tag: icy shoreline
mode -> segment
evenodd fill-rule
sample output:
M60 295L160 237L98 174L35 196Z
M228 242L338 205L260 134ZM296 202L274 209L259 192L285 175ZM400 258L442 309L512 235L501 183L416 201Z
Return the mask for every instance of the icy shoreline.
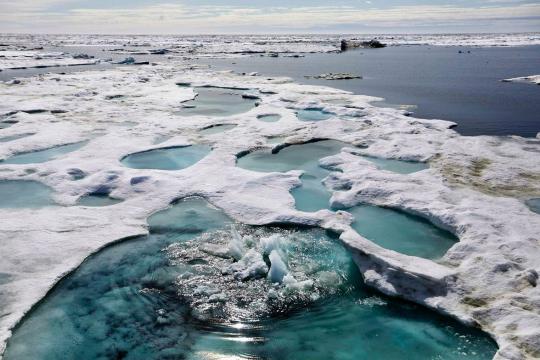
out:
M454 123L410 118L400 110L376 108L369 103L376 99L326 87L298 85L285 78L272 79L199 69L188 65L173 63L63 75L51 74L22 80L17 84L0 83L0 118L14 124L0 131L2 137L30 133L34 135L0 144L0 157L89 139L83 148L42 164L14 165L0 164L0 179L37 180L55 189L55 199L62 207L18 210L0 209L0 248L4 257L0 267L3 278L0 289L4 305L0 319L1 351L13 328L47 291L91 254L120 239L146 233L146 218L177 198L200 195L238 221L248 224L288 223L314 225L339 232L341 240L350 248L367 283L387 294L404 297L471 324L476 324L495 338L500 348L496 358L512 359L533 358L540 353L538 270L540 266L540 247L537 231L540 227L540 217L528 209L523 200L540 195L540 140L515 137L464 137L449 129ZM323 166L343 172L332 172L325 182L333 191L332 204L344 207L364 202L403 210L426 218L458 235L460 241L438 262L403 255L375 245L352 230L348 212L322 210L313 214L295 210L290 190L299 184L299 170L286 173L259 173L235 167L237 153L275 147L268 139L285 136L287 143L301 143L316 139L334 139L361 146L322 160ZM258 89L261 104L246 113L226 117L182 116L177 113L184 101L194 98L193 87L179 87L175 83ZM192 144L207 143L214 150L196 165L177 171L133 169L122 166L119 160L128 154L158 148ZM430 169L407 175L384 172L355 154L430 162ZM108 207L92 208L74 205L80 197L99 189L107 189L112 197L126 200ZM294 109L321 108L337 116L318 122L298 121ZM226 133L201 135L198 130L216 124L237 124ZM270 113L282 116L276 123L257 121L257 116ZM86 176L75 181L71 174L75 168ZM156 146L155 140L166 136L171 138Z

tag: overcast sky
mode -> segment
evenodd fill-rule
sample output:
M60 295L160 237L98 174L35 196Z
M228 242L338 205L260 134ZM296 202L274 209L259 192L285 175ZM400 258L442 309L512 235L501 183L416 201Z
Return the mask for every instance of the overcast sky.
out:
M191 34L230 33L413 33L440 32L509 32L540 31L540 1L520 0L386 0L364 0L360 1L342 0L227 0L201 0L195 1L151 0L0 0L0 32L67 33Z

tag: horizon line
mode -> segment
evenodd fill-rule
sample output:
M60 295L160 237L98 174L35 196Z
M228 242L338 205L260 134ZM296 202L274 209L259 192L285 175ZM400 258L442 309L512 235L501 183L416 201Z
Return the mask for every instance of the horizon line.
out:
M239 36L274 35L341 35L345 36L350 35L433 35L487 35L491 34L495 35L514 34L540 34L540 31L513 31L495 32L491 31L465 32L383 32L267 32L253 33L233 32L229 33L225 32L207 33L106 33L84 32L52 32L48 33L18 32L4 32L0 31L0 35L31 35L35 36L60 35L88 35L111 36L116 36L120 35L125 36Z

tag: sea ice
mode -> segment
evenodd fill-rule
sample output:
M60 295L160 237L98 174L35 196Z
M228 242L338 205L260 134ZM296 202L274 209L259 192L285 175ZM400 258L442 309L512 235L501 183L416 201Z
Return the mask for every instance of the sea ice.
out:
M180 198L200 195L237 221L251 225L286 224L317 226L337 232L352 254L367 284L385 293L400 296L479 327L493 336L499 346L498 359L531 358L540 352L539 304L540 294L535 274L540 266L540 247L538 240L540 217L526 206L524 200L540 197L540 139L514 137L462 136L452 130L453 122L417 119L405 115L405 110L375 107L372 102L380 98L358 95L328 87L295 84L288 78L270 78L215 71L191 65L172 57L170 61L152 66L123 67L61 75L48 74L22 79L16 86L0 82L0 115L12 125L0 129L2 138L30 132L34 135L0 144L0 158L88 140L85 146L55 159L37 164L0 164L0 179L38 181L52 188L55 202L64 206L29 209L0 209L0 251L3 257L0 272L10 276L0 286L3 295L0 313L0 351L16 323L64 276L91 254L120 239L147 233L146 218ZM343 209L363 203L389 207L420 216L455 234L460 240L438 262L387 250L362 237L351 228L352 216L345 212L324 210L305 212L295 209L291 189L300 186L302 171L258 172L236 166L237 155L261 150L272 151L271 138L278 138L285 146L323 139L339 140L354 147L353 153L346 148L319 163L331 172L324 185L332 192L331 203ZM248 88L261 94L260 104L241 113L219 117L206 115L182 116L182 102L194 99L194 88L177 86L178 82L188 82L194 87ZM155 139L166 136L159 149L205 144L213 150L193 165L176 171L130 168L119 161L127 155L156 149ZM487 35L465 38L409 35L395 41L488 44L504 39L518 43L530 37L512 34L496 39ZM429 169L408 174L400 174L378 168L363 156L429 163ZM242 278L261 276L265 282L268 268L260 251L247 250L241 259L243 265L234 270ZM95 207L72 206L83 196L105 185L111 197L126 200L113 206ZM315 107L335 114L324 121L299 121L294 111ZM204 136L199 129L225 123L237 125L222 136ZM74 45L90 38L83 35L40 37L49 42L65 40ZM257 116L271 113L282 116L278 123L258 121ZM123 43L126 39L90 37L92 43ZM208 47L207 54L224 50L221 43ZM14 35L1 38L18 42L24 35ZM305 47L310 50L312 38L305 36ZM174 42L166 37L155 37L160 42ZM135 124L129 127L118 126L127 120ZM293 273L298 282L310 280ZM266 47L286 48L288 43ZM363 116L352 118L360 109Z
M518 77L514 78L504 79L501 81L506 82L518 82L529 83L533 84L540 85L540 75L532 75L530 76Z
M68 55L60 52L52 53L48 53L26 50L5 50L0 52L0 70L15 69L38 68L43 68L64 66L87 65L92 65L96 64L101 60L97 59L87 59Z

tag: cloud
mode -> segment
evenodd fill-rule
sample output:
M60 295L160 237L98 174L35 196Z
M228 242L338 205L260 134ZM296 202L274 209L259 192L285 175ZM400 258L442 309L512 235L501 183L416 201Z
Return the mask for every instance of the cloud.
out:
M3 14L8 15L18 15L24 13L37 13L45 11L52 6L61 5L67 5L71 3L75 4L78 0L0 0L0 9Z
M319 28L326 29L338 28L344 24L356 25L363 28L375 27L379 28L408 27L412 29L424 26L460 26L464 24L473 24L478 21L489 22L506 21L504 23L540 19L540 4L530 3L508 5L490 4L476 7L421 5L397 6L385 9L378 9L371 6L367 9L351 6L272 7L265 8L203 5L197 6L180 3L165 3L123 8L92 8L68 7L76 0L44 0L39 2L28 0L9 1L0 0L0 6L7 15L0 24L0 31L7 32L11 31L26 32L30 31L61 32L122 33L213 33L247 32L254 33L284 31L300 32ZM67 6L66 10L59 12L46 10L55 5Z

